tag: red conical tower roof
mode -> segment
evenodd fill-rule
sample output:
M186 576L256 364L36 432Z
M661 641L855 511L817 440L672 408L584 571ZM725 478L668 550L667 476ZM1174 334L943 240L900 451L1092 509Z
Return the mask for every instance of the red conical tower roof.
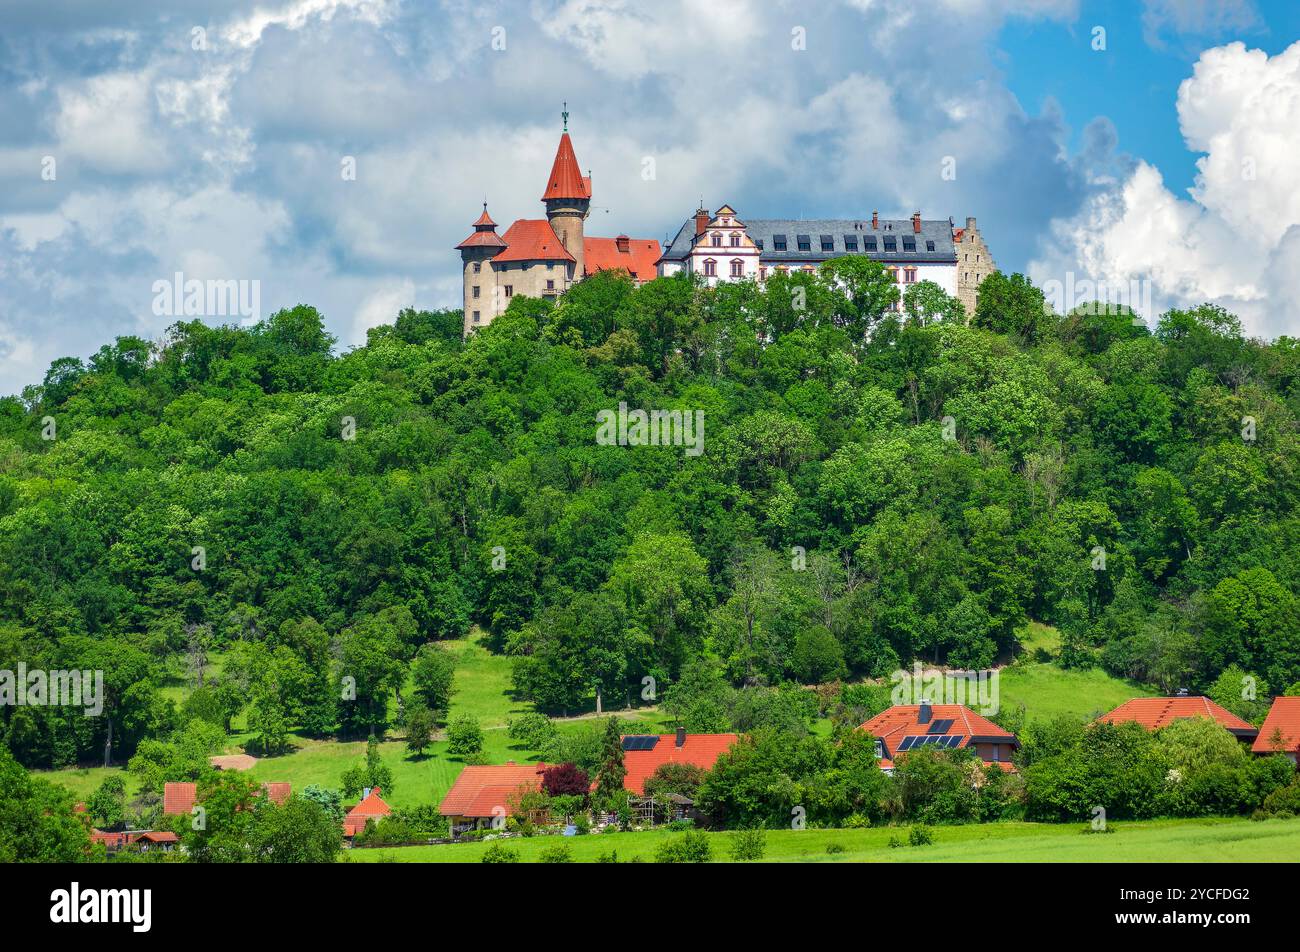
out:
M474 227L478 228L481 226L488 226L492 228L496 228L496 224L491 218L486 209L486 203L484 203L484 209L478 220L474 223Z
M485 201L481 217L474 224L474 232L455 247L459 249L474 247L482 247L505 248L507 243L495 232L495 223L488 214Z
M562 136L542 200L559 199L590 199L590 189L579 168L569 135L566 131Z

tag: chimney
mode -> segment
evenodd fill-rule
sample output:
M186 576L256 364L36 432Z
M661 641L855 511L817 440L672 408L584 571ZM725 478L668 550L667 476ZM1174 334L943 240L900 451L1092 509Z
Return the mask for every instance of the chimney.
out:
M363 790L363 800L369 797L372 788L366 786Z
M677 748L681 748L684 746L686 739L686 732L684 727L679 726L676 730L675 744Z
M931 722L932 710L930 702L928 698L922 698L919 705L918 724L927 724Z
M615 239L617 250L621 253L628 253L630 240L626 234L620 234Z
M878 229L879 227L878 211L873 210L872 222L872 226L873 230Z
M913 232L918 234L922 231L921 224L921 213L917 210L912 217Z
M711 217L709 211L701 206L695 213L695 234L697 237L705 232Z
M966 217L966 232L976 232L976 217Z

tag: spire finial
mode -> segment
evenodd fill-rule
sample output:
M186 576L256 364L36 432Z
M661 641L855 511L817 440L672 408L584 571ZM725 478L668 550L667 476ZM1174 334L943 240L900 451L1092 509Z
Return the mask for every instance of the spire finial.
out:
M567 123L569 114L567 110L567 101L564 101L562 114L563 124L563 131L567 134Z

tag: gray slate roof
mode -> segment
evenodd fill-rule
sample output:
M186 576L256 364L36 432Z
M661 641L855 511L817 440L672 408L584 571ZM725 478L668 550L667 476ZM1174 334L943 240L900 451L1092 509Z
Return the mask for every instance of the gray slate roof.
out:
M760 260L766 263L813 263L852 253L866 253L871 259L885 262L956 263L957 257L952 235L952 223L948 220L921 220L921 233L915 233L911 219L879 219L879 228L872 228L870 219L862 220L815 219L809 220L771 219L743 219L750 238L760 244ZM686 220L661 257L665 261L682 261L689 255L694 237L694 218ZM916 239L916 251L903 251L903 238ZM808 236L810 251L799 251L798 236ZM832 250L823 252L821 244L823 234L831 238ZM775 236L785 235L786 251L777 250ZM858 238L856 252L846 246L845 236ZM896 251L884 251L884 240L893 237ZM874 252L866 247L865 240L869 235L877 238ZM927 250L927 242L934 242L934 251ZM718 251L725 254L725 246Z

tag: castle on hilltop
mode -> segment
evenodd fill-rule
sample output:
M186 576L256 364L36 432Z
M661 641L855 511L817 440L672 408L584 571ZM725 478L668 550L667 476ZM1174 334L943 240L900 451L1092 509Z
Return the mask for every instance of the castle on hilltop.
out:
M614 238L589 237L584 234L584 223L589 214L592 195L590 176L582 176L568 132L566 111L565 126L542 198L546 211L546 219L518 219L500 236L484 202L483 213L474 224L474 232L456 247L461 252L464 280L464 331L467 335L506 310L514 294L553 298L584 277L602 269L622 269L639 283L654 279L662 248L656 239L632 238L623 233Z
M741 219L729 204L711 212L702 207L684 222L665 250L657 240L619 235L614 238L589 237L583 233L592 198L591 178L580 171L568 131L566 110L564 128L543 196L545 219L518 219L500 236L485 204L471 234L458 245L463 265L464 334L481 327L506 310L514 294L554 298L575 283L600 270L624 270L638 283L682 272L699 275L707 285L726 280L766 281L768 274L815 269L822 261L857 253L885 264L902 288L929 279L961 301L968 315L974 313L978 286L997 268L972 216L961 228L952 219L924 220L918 210L910 219L881 219L874 210L870 219Z

